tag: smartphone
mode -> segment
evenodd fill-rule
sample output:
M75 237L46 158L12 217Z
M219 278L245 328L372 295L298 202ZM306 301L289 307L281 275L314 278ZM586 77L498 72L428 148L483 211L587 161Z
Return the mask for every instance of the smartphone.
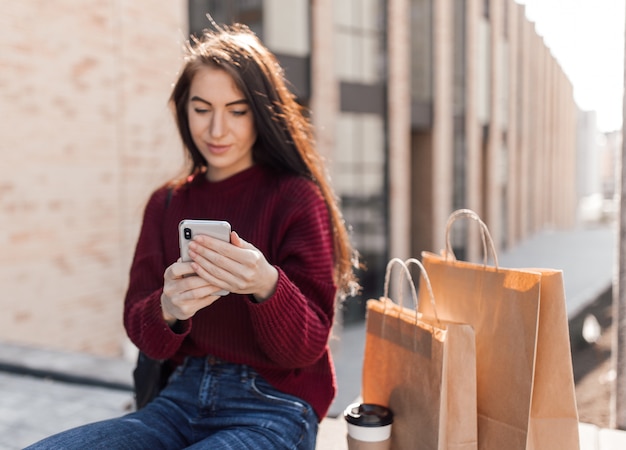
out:
M211 220L184 219L180 222L178 227L179 235L179 243L181 258L182 262L187 262L191 261L189 254L189 242L197 235L205 235L220 239L226 242L230 242L231 225L227 221ZM225 289L212 294L224 296L230 293Z

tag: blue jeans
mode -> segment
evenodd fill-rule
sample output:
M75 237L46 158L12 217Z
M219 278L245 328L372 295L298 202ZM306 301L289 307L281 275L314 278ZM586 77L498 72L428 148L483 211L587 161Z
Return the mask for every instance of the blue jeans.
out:
M172 375L167 386L158 397L142 409L121 417L86 425L57 434L32 445L27 449L169 449L293 449L314 450L318 426L317 416L309 404L298 398L281 392L274 388L248 366L229 363L210 358L188 358Z

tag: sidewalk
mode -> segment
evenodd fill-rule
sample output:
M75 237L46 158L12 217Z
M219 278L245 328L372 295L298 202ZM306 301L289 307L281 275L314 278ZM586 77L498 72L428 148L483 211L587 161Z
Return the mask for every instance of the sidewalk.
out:
M69 428L92 422L122 415L132 407L132 363L123 360L103 358L88 355L44 350L3 343L0 348L0 450L13 450L20 449L47 436Z
M132 362L91 356L29 348L3 343L0 349L0 450L20 449L50 434L85 423L122 415L132 408ZM499 262L502 267L549 267L562 269L564 273L568 313L571 320L599 295L611 287L615 246L614 231L608 228L556 233L542 233L530 239L522 245L500 255ZM330 344L336 364L339 392L331 408L329 417L322 422L317 448L321 450L347 450L345 438L346 428L340 412L359 395L365 330L364 323L337 328ZM626 448L626 432L603 429L587 424L581 424L581 450L614 450Z

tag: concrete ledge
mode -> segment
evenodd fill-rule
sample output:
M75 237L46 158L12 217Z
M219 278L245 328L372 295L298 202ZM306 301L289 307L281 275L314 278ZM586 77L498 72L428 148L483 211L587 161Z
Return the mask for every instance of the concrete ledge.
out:
M597 426L591 424L579 423L580 441L580 450L621 450L626 449L626 431L621 430L605 429L598 428Z
M580 443L580 450L622 450L626 449L626 431L605 429L601 429L591 424L579 423ZM320 425L316 449L321 450L348 450L346 438L347 428L343 418L325 418Z
M600 429L598 433L599 441L599 450L622 450L626 449L626 431L619 430L605 429Z
M132 371L135 365L134 361L128 361L121 359L97 357L91 355L67 352L46 350L4 343L0 347L0 371L17 374L31 375L88 386L95 386L132 392ZM580 437L580 450L626 450L626 431L607 429L601 429L594 425L582 423L579 425ZM337 418L327 417L320 424L316 449L321 450L347 450L347 428L343 418L340 414ZM107 412L112 416L125 412L117 405L113 412ZM98 391L98 395L107 396L106 391ZM117 402L121 401L111 393L109 395ZM133 397L123 397L125 403ZM50 390L51 386L46 384L46 389ZM78 399L68 399L75 403ZM86 394L81 394L82 399Z
M335 418L326 417L321 423L318 432L316 448L318 450L348 450L346 434L347 436L347 427L343 417Z
M56 350L42 349L7 343L3 343L0 347L0 371L11 373L34 376L89 386L97 386L128 391L133 389L132 372L136 363L117 358L104 358L82 353L65 352Z
M579 423L580 446L580 450L599 450L599 428L596 426L591 424Z

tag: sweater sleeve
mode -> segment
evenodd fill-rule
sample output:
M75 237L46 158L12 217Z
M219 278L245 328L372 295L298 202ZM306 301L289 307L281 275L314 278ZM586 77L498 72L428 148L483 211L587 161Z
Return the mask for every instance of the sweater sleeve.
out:
M288 211L279 230L275 265L279 273L277 287L272 297L259 304L250 303L251 317L257 341L268 357L281 367L294 368L309 366L316 362L325 353L334 315L336 288L333 277L333 242L327 207L319 191L308 183L290 191L290 201L285 200L283 206Z
M135 345L149 356L156 359L164 359L172 357L180 346L190 329L190 323L186 321L180 322L176 334L163 319L160 300L163 289L163 277L167 264L165 256L162 228L166 205L167 188L158 189L151 197L145 209L142 225L130 271L129 285L125 299L124 310L124 323L128 336Z

